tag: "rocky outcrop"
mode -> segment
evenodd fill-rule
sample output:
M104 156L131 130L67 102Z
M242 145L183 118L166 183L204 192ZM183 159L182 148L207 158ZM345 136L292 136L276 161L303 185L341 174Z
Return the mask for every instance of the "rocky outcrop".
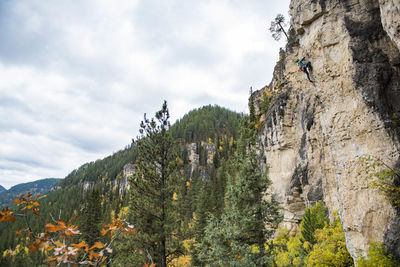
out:
M195 170L198 169L200 175L205 181L208 177L208 173L204 167L205 166L200 166L200 156L198 153L198 147L197 143L191 143L186 145L186 149L188 153L188 158L191 169L190 174L191 176ZM213 163L213 157L216 151L216 149L215 145L211 143L206 142L201 144L203 149L205 150L205 154L207 166L210 167Z
M394 42L396 42L397 46L400 47L400 21L399 17L400 11L400 1L396 0L379 0L381 17L382 19L382 23L383 27L387 33Z
M278 64L269 88L275 95L273 103L265 114L257 114L262 118L264 126L260 131L260 151L264 162L270 166L269 173L273 183L272 189L284 210L284 224L294 232L298 231L298 224L306 208L321 199L328 207L331 217L334 210L339 211L345 233L348 249L353 257L357 257L357 251L366 252L372 239L385 242L391 253L400 256L400 231L398 218L395 211L385 199L374 189L368 188L365 177L359 177L358 172L363 168L359 163L359 158L371 155L381 159L390 166L396 166L400 158L399 128L396 120L400 113L400 58L397 26L399 22L400 15L391 4L392 0L347 0L343 1L323 0L292 0L290 8L292 26L297 33L288 43L285 55ZM304 56L312 62L313 69L311 73L315 83L309 83L304 73L298 71L298 67L294 60ZM380 15L388 9L391 10L384 16ZM255 95L263 94L255 91Z
M191 171L190 174L191 176L194 171L199 165L199 156L197 152L197 144L195 143L189 143L191 144L187 144L186 147L188 154L189 163L191 167Z
M203 147L206 151L206 158L207 166L211 166L213 163L213 158L216 152L216 146L214 144L210 143L205 143L204 142Z

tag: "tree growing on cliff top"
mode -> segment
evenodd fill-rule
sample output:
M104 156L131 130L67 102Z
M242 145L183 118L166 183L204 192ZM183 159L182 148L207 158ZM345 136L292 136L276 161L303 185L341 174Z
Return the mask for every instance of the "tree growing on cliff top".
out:
M282 35L282 32L286 37L288 41L289 39L289 38L286 32L283 27L284 25L285 27L285 18L282 14L278 14L274 20L272 22L271 20L271 25L269 29L272 34L272 37L277 41L279 41L281 39Z

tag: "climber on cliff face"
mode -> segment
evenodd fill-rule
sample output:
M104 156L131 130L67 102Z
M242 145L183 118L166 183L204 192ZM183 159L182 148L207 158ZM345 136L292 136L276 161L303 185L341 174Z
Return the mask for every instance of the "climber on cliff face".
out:
M306 73L308 80L313 83L313 82L310 78L310 76L308 70L312 71L312 68L311 63L309 60L308 62L304 64L303 61L305 58L304 56L303 58L299 60L300 59L296 59L296 61L300 67L300 70Z

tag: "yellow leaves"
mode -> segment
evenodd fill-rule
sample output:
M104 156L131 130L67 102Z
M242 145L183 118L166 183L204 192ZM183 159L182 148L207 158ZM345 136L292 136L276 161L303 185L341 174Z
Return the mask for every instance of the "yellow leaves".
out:
M173 267L187 267L191 266L191 256L189 255L184 255L182 256L177 257L179 258L175 258L169 262L168 266ZM155 266L155 264L153 263L154 265L151 266Z
M174 192L173 195L172 199L175 201L179 200L178 199L178 196L176 192Z
M229 147L232 147L233 146L234 138L232 137L230 137L229 142Z
M176 160L178 165L184 165L184 161L180 158L178 156Z
M8 206L7 208L3 208L0 213L0 222L12 221L10 222L14 223L15 222L15 218L13 214L9 209Z
M189 188L190 186L190 182L188 181L186 181L186 187Z

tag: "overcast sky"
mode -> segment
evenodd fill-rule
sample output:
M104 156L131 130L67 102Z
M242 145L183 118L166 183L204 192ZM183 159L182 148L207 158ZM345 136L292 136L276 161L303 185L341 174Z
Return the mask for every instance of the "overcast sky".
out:
M62 178L82 164L107 156L125 147L137 134L144 113L151 115L160 108L163 100L167 100L173 122L192 109L209 104L215 104L240 112L247 112L247 102L250 86L259 89L270 82L274 65L278 58L279 47L284 45L273 40L268 30L270 22L279 12L287 17L289 1L244 0L128 0L124 1L88 0L0 0L0 184L7 188L16 184L49 177Z

